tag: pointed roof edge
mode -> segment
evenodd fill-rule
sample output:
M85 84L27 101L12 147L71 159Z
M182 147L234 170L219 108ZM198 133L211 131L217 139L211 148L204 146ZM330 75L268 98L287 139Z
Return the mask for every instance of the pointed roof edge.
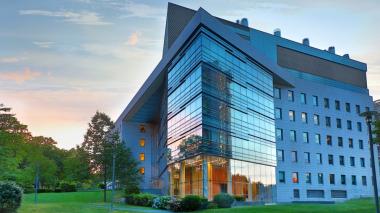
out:
M277 80L281 81L281 83L292 88L296 78L288 74L277 65L270 60L263 54L262 54L257 50L247 41L242 38L222 24L220 20L210 14L201 7L200 7L178 37L171 46L155 68L123 111L116 121L118 123L131 117L130 112L136 112L138 106L142 106L142 102L147 100L156 90L163 81L164 70L193 33L201 23L202 24L207 27L214 33L222 37L235 47L250 57L256 62L271 72Z

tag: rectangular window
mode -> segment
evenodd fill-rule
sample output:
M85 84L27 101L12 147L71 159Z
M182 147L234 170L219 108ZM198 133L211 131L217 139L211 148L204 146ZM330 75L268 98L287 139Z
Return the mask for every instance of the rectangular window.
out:
M283 130L280 128L276 128L276 141L282 141L283 139Z
M332 146L332 136L331 135L327 135L326 137L326 141L327 145Z
M338 137L338 145L339 147L343 147L343 138L342 137Z
M292 182L295 183L299 183L298 172L293 172L292 175Z
M350 103L345 103L346 112L351 112Z
M288 90L288 101L294 102L294 92L290 90Z
M292 162L297 162L298 161L297 152L298 151L292 151L291 154L292 158Z
M281 99L281 89L280 88L276 88L275 86L274 91L274 98Z
M368 112L370 111L370 108L369 107L365 107L365 111Z
M353 174L351 178L352 180L352 185L357 185L356 176L354 175Z
M347 191L345 190L331 190L331 198L347 198Z
M310 163L310 153L308 152L304 152L304 159L305 163Z
M278 119L282 119L282 109L280 108L275 108L275 118Z
M350 157L350 164L353 168L355 165L355 158L354 157Z
M361 113L360 105L356 105L356 113L359 114Z
M290 134L290 141L295 142L296 142L296 131L294 130L290 130L289 134L290 132L289 136Z
M301 93L300 96L300 100L302 104L306 104L307 103L306 98L306 94L305 93Z
M145 159L145 154L144 153L140 153L139 156L140 161L144 161Z
M329 154L328 157L328 161L329 165L334 165L333 155Z
M324 190L308 190L306 191L307 193L307 198L322 198L326 197L324 195Z
M295 112L293 110L289 110L289 120L291 121L295 121Z
M344 166L345 165L344 156L339 156L339 161L341 166Z
M349 148L353 148L354 147L353 144L353 139L351 138L348 139L349 144Z
M303 142L305 143L309 143L309 136L308 132L303 132L302 136L303 134Z
M367 185L367 181L366 176L362 176L362 185L365 186Z
M279 171L279 182L281 183L285 183L285 172L283 171Z
M330 107L329 100L328 98L324 98L324 107L328 109Z
M309 173L305 173L305 181L307 184L311 184L312 182L311 177L311 173L307 172Z
M307 123L308 121L307 117L307 113L306 112L302 112L301 115L302 124L303 123Z
M144 147L145 145L145 139L141 138L139 141L139 143L140 147Z
M365 159L364 158L360 158L360 161L361 167L365 167Z
M342 128L342 126L341 119L337 118L336 121L337 128Z
M313 96L313 106L318 106L318 97L317 96Z
M145 173L145 168L144 167L140 167L139 172L140 174L144 175Z
M340 110L340 101L336 100L335 101L335 108L336 110Z
M345 175L341 175L341 183L342 185L346 185L346 176Z
M141 124L139 127L139 131L142 133L145 133L146 132L145 127L146 126Z
M347 121L347 128L348 130L352 130L352 121L348 120Z
M323 184L324 180L323 182L323 173L318 173L318 184Z
M320 134L315 134L315 141L317 144L321 144L321 138Z
M329 174L329 178L330 184L335 184L335 175L333 174Z
M363 140L359 140L359 149L363 149L364 147Z
M293 192L293 197L297 199L301 198L300 197L299 189L294 189Z
M319 119L319 115L315 114L314 114L313 118L314 122L315 125L319 125L320 123Z
M360 132L362 132L362 126L361 122L357 122L357 130Z
M316 153L316 160L318 164L322 164L322 154L320 153Z
M284 161L284 150L282 150L278 149L277 152L277 160L280 161Z
M325 118L325 122L327 127L331 127L331 117L326 116Z

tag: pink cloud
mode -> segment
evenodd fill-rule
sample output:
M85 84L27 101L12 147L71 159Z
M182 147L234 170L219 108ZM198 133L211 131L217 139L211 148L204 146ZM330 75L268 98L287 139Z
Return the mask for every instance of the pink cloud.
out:
M140 35L141 34L137 32L133 32L129 37L127 43L129 45L134 46L138 43Z
M27 68L26 68L22 71L11 71L1 72L0 70L0 80L9 80L14 81L20 84L26 81L32 80L41 75L41 72L29 70L31 69Z

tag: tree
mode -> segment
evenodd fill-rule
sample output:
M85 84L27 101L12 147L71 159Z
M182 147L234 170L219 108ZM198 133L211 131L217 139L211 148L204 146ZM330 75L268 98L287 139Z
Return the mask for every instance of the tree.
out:
M107 186L108 171L112 156L111 155L112 148L110 143L107 142L107 136L110 132L113 129L114 125L109 116L103 113L97 111L95 115L92 118L87 131L84 137L84 141L82 144L82 148L88 153L89 161L89 166L90 170L93 174L97 174L102 175L104 185ZM106 187L104 187L104 202L106 202Z
M73 148L68 151L67 150L66 156L63 161L64 173L64 178L66 181L83 183L89 180L90 178L90 172L88 160L88 154L84 150L82 147L77 146L76 148Z
M129 148L126 148L122 141L120 139L119 132L114 129L109 138L109 143L113 145L113 148L116 156L115 161L115 174L116 180L118 180L120 185L126 189L127 194L134 193L138 192L138 187L142 179L140 172L139 174L138 162L133 157L131 152ZM113 166L111 164L109 167ZM111 173L109 177L111 177Z

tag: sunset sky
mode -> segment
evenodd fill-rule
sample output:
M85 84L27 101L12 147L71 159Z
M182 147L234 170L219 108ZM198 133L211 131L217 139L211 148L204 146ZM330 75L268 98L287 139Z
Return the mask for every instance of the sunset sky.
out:
M55 138L61 148L70 148L81 143L91 116L98 110L106 112L114 121L128 103L161 58L165 25L167 1L153 0L149 1L111 0L63 0L35 1L1 0L0 5L0 102L11 107L21 121L29 126L29 130L35 135L42 135ZM281 28L283 37L300 42L305 37L309 37L311 46L326 50L330 46L335 46L337 54L349 53L352 58L368 64L368 85L373 99L380 99L380 29L377 24L380 19L380 4L378 0L368 1L325 1L314 1L296 0L292 1L252 0L198 0L184 1L173 2L193 9L204 8L213 15L232 21L246 16L249 20L249 26L270 33L276 28Z

